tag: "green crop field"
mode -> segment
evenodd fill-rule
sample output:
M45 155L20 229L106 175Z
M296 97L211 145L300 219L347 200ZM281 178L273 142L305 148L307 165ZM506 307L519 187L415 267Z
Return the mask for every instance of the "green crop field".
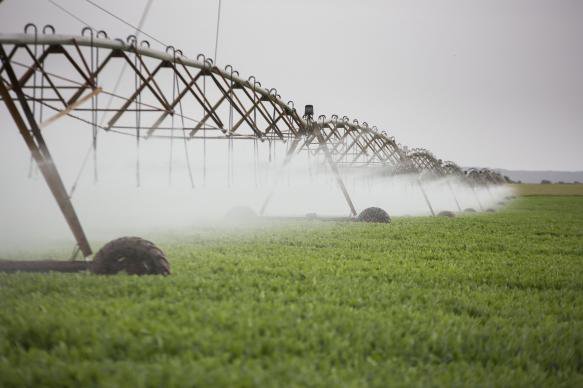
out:
M99 276L86 274L0 274L0 386L153 386L420 386L583 386L583 197L528 197L516 199L499 212L448 218L399 218L389 225L312 221L272 222L247 231L235 228L210 231L199 229L156 238L169 257L174 273L168 277Z
M516 194L523 196L571 196L576 195L583 196L583 184L558 184L514 184L508 185L513 189Z

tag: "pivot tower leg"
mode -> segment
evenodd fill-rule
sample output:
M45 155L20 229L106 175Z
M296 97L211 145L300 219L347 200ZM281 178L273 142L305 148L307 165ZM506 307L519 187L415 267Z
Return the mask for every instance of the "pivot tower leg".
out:
M449 181L447 181L447 184L451 192L454 199L459 212L463 211L460 205L454 190Z
M85 257L90 256L92 252L89 244L79 220L45 142L34 116L27 102L18 80L3 47L0 44L0 56L7 74L13 90L29 123L31 131L30 132L18 109L13 101L8 89L0 76L0 94L32 155L61 210L77 242L79 248Z
M320 128L315 128L315 134L319 142L320 146L324 152L326 158L335 176L337 184L341 190L350 209L351 215L356 217L357 213L355 207L345 186L341 177L337 166L332 157L326 144L326 141L320 132Z
M301 138L299 137L295 137L287 152L284 160L280 169L281 172L292 159ZM272 189L267 196L264 201L260 210L260 215L263 215L275 191L280 178L281 174L277 174L275 183Z
M426 193L420 180L417 180L418 184L421 191L428 207L430 211L432 216L435 216L434 210Z

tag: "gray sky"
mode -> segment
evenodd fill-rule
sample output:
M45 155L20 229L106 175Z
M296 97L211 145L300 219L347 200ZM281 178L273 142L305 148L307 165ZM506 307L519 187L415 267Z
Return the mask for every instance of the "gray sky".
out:
M245 78L253 73L264 86L276 87L284 99L294 99L297 107L312 102L318 114L347 115L388 130L403 145L428 147L440 158L453 160L464 166L484 166L517 169L550 169L583 170L583 15L583 0L447 0L443 1L251 0L224 0L218 58L221 65L232 64ZM213 56L217 0L155 0L143 29L161 40L182 49L187 56L195 57L200 52ZM53 24L59 33L79 33L82 25L44 0L4 0L0 5L0 32L21 32L26 23ZM124 37L134 31L81 0L54 0L97 28L107 30L111 37ZM126 1L94 0L125 19L136 25L147 0ZM2 121L9 119L2 109Z

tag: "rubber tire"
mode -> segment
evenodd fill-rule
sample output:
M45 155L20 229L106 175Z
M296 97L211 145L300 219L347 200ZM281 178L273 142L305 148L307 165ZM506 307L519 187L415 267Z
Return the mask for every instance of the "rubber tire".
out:
M376 223L390 223L391 221L390 217L388 213L382 209L377 207L370 207L365 209L358 215L357 220L361 222Z
M91 265L91 271L96 274L100 274L107 275L116 274L123 271L131 275L170 275L170 266L165 256L164 252L151 242L138 237L123 237L114 240L108 243L97 252Z

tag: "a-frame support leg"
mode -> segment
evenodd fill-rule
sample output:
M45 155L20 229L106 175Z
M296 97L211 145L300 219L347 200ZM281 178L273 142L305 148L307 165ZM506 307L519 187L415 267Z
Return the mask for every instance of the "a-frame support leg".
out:
M11 65L2 46L0 44L0 56L7 74L13 90L29 123L32 135L18 109L12 99L7 87L4 83L0 76L0 94L31 153L61 210L71 230L84 257L89 257L92 253L91 249L82 227L59 174L40 131L38 125L22 91Z
M432 216L435 216L435 213L430 201L425 191L420 179L418 179L417 182L424 198L427 205L430 211Z
M294 138L287 152L284 160L282 165L280 169L282 171L289 163L292 159L294 155L301 138L299 136ZM276 175L276 181L272 189L268 195L265 199L260 210L260 215L263 215L276 189L281 174Z
M319 127L314 129L317 140L318 139L321 148L324 152L326 158L335 176L336 181L343 194L348 205L352 216L356 216L357 214L355 207L345 186L341 177L337 166L333 159L331 154L327 146L326 141L322 135Z
M324 152L325 157L335 175L336 181L343 194L348 205L352 216L356 216L357 214L355 207L345 186L338 170L337 166L330 153L325 140L321 133L319 128L315 128L314 133L315 137L317 138L321 148ZM282 165L282 170L291 161L301 139L300 137L295 137L290 147ZM275 186L266 198L260 210L260 214L263 215L267 206L269 203L275 191Z
M449 181L447 181L447 184L453 197L459 212L462 212L462 209L460 205L454 190Z

